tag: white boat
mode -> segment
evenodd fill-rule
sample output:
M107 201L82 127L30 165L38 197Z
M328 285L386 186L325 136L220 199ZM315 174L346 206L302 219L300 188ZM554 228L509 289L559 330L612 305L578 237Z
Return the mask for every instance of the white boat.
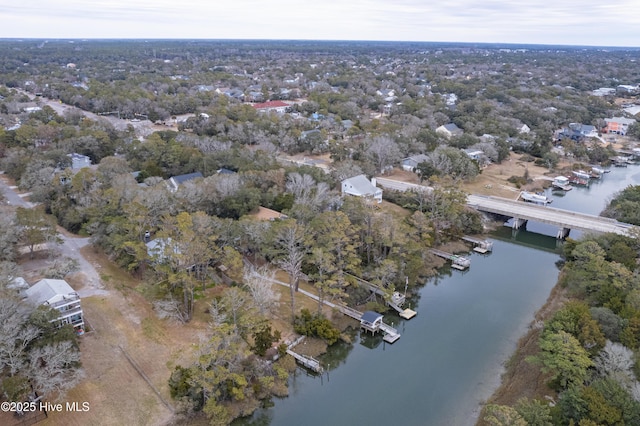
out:
M583 170L576 170L578 171L573 171L573 174L577 177L582 179L586 179L587 180L591 178L590 174Z
M566 191L568 191L572 189L570 185L570 180L568 177L564 176L557 176L552 182L552 186L559 189Z
M610 171L595 166L591 168L592 172L600 176Z
M525 201L534 203L539 204L548 204L552 202L552 200L546 196L540 194L523 191L521 194L521 198Z

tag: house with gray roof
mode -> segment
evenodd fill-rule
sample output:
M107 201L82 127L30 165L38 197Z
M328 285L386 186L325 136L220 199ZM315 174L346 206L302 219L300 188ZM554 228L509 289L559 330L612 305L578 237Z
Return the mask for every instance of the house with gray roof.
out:
M419 164L427 161L430 158L424 154L413 155L402 160L402 168L407 171L415 172Z
M199 178L203 178L202 172L195 172L187 174L174 176L168 180L167 185L170 191L175 192L178 190L179 186L183 185L185 182Z
M442 135L447 138L451 138L453 136L459 136L463 134L463 130L458 127L455 123L449 123L436 128L436 133L438 133Z
M363 174L343 180L341 186L343 195L346 194L360 197L376 199L377 203L382 203L382 189L376 187L375 178L369 181L366 176Z
M82 308L79 295L65 280L57 279L42 279L23 292L28 303L35 307L43 306L47 306L59 312L58 316L54 321L58 327L69 324L73 326L77 333L82 334L85 327Z

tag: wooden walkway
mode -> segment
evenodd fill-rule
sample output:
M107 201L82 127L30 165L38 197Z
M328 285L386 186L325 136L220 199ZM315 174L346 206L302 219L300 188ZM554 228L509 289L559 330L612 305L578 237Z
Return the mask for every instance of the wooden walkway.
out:
M460 270L467 270L470 266L470 260L465 257L435 249L428 250L435 255L448 260L452 260L452 268Z
M323 301L324 304L330 307L338 310L343 314L351 317L359 321L361 320L363 313L352 308L339 304L331 303L333 302ZM381 331L384 333L383 338L387 343L392 343L398 340L401 336L396 329L383 322L380 327ZM309 292L299 288L298 292L307 296L319 302L319 297ZM289 284L283 282L278 280L272 279L262 276L262 278L271 282L284 286L289 287Z
M462 238L463 240L474 244L473 250L480 253L484 254L492 251L493 246L493 242L489 241L490 240L481 239L465 235Z
M410 309L403 308L402 305L405 300L405 296L401 295L400 299L397 301L393 301L394 297L389 297L388 293L376 285L372 283L351 274L345 273L347 275L357 280L358 283L364 286L377 295L382 296L386 304L398 312L399 316L407 320L412 318L418 313Z
M323 368L318 360L312 357L296 353L292 349L304 340L305 336L302 336L293 342L287 347L286 353L290 355L299 363L303 366L319 374L323 373Z

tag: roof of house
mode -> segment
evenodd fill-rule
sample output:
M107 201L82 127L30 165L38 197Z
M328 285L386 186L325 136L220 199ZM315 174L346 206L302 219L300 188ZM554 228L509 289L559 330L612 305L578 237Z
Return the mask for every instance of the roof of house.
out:
M65 280L57 279L42 279L24 292L29 302L35 305L40 305L46 302L50 302L58 296L60 297L75 293L75 291Z
M412 156L406 158L402 160L402 164L408 166L416 167L421 163L428 161L429 157L428 155L424 154L420 154Z
M364 195L370 194L373 195L381 189L374 186L367 178L364 174L356 176L343 180L342 183L344 185L346 184L351 186L357 193Z
M362 315L361 317L361 321L364 321L370 323L375 323L375 321L383 317L383 315L373 311L365 311Z
M451 132L457 131L461 131L461 129L454 123L449 123L442 126Z
M637 121L634 119L622 117L613 117L611 118L605 118L605 122L609 123L610 122L629 125L634 123Z
M267 102L254 104L253 107L256 109L264 109L275 108L286 107L290 106L286 103L281 101L269 101Z
M187 174L181 175L177 175L170 178L178 185L180 185L187 181L192 180L198 178L202 178L203 176L201 172L196 172Z

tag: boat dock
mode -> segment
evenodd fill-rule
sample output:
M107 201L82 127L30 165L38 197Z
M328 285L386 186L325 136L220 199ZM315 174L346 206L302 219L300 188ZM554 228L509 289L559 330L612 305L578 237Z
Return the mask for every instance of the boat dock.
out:
M289 345L287 347L286 353L290 355L300 364L306 368L320 374L323 372L323 368L318 360L312 357L296 353L292 349L304 340L306 336L301 336Z
M480 239L465 235L462 238L463 240L474 244L473 250L479 253L484 254L492 251L493 246L493 242L488 240Z
M377 331L383 331L383 340L389 343L393 343L398 340L401 336L396 329L387 324L382 321L382 315L378 313L379 319L374 325L372 324L367 326L364 320L369 312L365 313L360 312L352 308L340 305L335 306L344 314L361 322L361 328L364 328L373 333Z
M398 292L394 292L390 299L388 296L388 292L386 292L382 289L374 284L355 276L351 274L345 273L347 275L355 279L360 284L364 286L377 295L382 296L384 299L387 305L397 311L400 317L408 320L417 315L417 312L407 308L402 307L406 299L406 296Z
M452 264L452 268L460 270L467 270L470 266L470 261L468 258L461 256L445 252L440 250L434 249L430 249L430 252L444 259L451 260Z

